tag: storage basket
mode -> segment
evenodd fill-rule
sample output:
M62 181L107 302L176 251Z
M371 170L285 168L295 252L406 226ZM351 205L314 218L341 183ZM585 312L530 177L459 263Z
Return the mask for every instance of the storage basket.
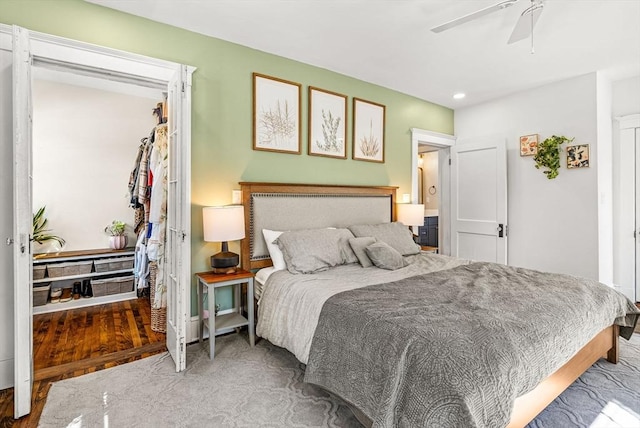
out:
M89 260L90 261L79 261L50 264L46 265L47 272L50 278L54 278L67 276L80 275L91 273L93 261Z
M120 277L118 278L119 288L119 292L122 293L132 292L134 289L134 276L132 275L130 276Z
M42 306L46 304L48 300L50 288L50 284L43 285L33 286L33 306Z
M91 279L91 285L94 298L95 297L107 296L107 280L103 279Z
M151 329L156 332L166 333L166 308L154 308L153 303L155 299L155 291L157 271L157 262L149 262L149 285L150 289L151 311Z
M94 262L96 272L106 272L122 270L127 269L133 269L134 263L134 258L133 256L127 257L111 258L96 260Z
M39 280L44 278L45 276L46 269L46 265L33 265L33 280Z

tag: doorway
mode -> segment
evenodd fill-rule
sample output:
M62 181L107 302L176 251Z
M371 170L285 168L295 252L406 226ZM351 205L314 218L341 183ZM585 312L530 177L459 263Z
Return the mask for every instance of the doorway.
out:
M2 212L2 218L12 218L13 230L7 232L13 255L13 297L12 301L14 345L13 349L14 387L14 417L18 418L30 412L33 379L32 374L33 359L32 338L32 250L29 241L32 227L32 162L32 64L47 64L53 68L70 69L80 75L99 75L108 80L133 82L142 86L164 85L168 94L167 146L169 155L161 159L166 162L168 189L166 200L167 207L165 252L158 258L158 274L166 278L167 335L166 344L178 372L186 367L185 348L187 328L190 275L190 168L191 76L195 69L188 66L97 46L0 24L0 42L9 46L12 57L9 61L10 80L12 88L13 109L3 113L13 115L13 174L8 184L12 188L13 204L5 202L6 212Z
M439 253L439 206L440 192L439 178L439 159L438 152L440 148L424 144L419 144L418 153L418 203L424 205L424 224L419 228L418 235L418 242L425 250Z
M102 76L86 76L62 67L51 68L37 62L32 67L33 136L32 140L33 166L32 204L35 212L42 208L50 233L64 239L64 246L52 239L41 244L33 242L34 272L40 272L43 278L34 277L33 322L33 338L34 378L46 378L74 367L97 366L117 361L125 351L130 357L147 352L149 346L158 351L165 342L164 332L153 330L149 322L151 311L147 280L137 281L133 275L134 255L137 238L134 228L134 211L125 191L140 147L158 122L153 110L166 96L166 88L159 86L155 88L106 79ZM109 249L109 237L105 230L115 220L125 223L126 247L120 250Z
M427 235L437 233L437 251L441 254L450 255L450 179L449 172L450 148L454 145L456 140L454 136L416 128L412 128L412 190L411 199L414 204L425 203L425 218L430 220L425 221L422 232ZM436 176L427 173L425 163L428 159L433 174L433 169L437 169ZM423 155L423 166L419 165L421 155ZM427 176L433 177L426 181Z

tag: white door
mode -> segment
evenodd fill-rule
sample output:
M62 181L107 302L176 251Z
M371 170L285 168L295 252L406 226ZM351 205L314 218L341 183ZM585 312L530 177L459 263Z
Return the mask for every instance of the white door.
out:
M640 113L620 118L619 148L617 146L617 162L614 166L614 181L617 188L617 193L614 208L614 283L620 286L619 290L634 302L640 299L640 283L638 279L640 275L640 136Z
M452 255L461 258L507 264L507 199L506 152L504 139L500 138L464 139L451 148L451 247Z
M634 234L635 240L635 296L628 296L636 298L632 301L640 301L640 128L635 128L635 230Z
M165 262L164 266L167 289L167 324L166 345L176 365L176 372L186 369L186 342L190 296L189 292L190 254L190 205L189 201L190 189L190 178L186 173L190 159L190 119L189 115L191 76L186 66L182 66L170 81L168 91L169 127L168 146L169 157L168 162L167 227L166 226Z
M32 230L31 169L32 162L31 157L31 59L29 45L29 35L27 30L14 26L13 31L13 147L13 180L14 190L13 195L14 217L13 242L14 254L14 339L15 355L21 358L14 358L14 417L18 418L30 412L32 383L32 293L31 289L32 259L30 240Z

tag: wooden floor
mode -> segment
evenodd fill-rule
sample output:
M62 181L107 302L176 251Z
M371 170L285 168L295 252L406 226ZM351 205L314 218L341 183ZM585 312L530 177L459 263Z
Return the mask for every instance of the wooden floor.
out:
M38 315L33 316L34 341L33 345L34 361L34 378L31 414L16 421L13 418L13 389L0 390L0 427L36 427L46 400L47 394L52 382L85 374L137 360L165 351L165 335L150 330L150 308L148 298L140 298L134 300Z

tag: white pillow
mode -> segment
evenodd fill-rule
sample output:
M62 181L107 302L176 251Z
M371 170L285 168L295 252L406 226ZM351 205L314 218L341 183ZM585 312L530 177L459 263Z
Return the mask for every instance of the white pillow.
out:
M275 231L266 229L262 229L263 235L275 270L283 270L287 268L285 263L283 254L278 245L273 242L284 232L282 231Z

